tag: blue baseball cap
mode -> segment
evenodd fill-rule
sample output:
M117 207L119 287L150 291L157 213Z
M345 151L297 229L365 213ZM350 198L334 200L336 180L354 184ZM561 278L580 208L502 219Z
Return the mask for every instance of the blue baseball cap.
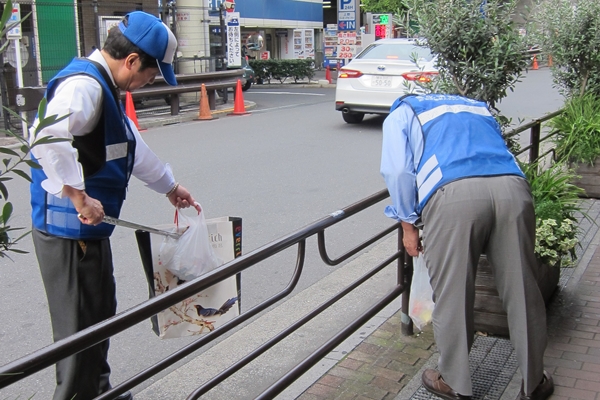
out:
M177 83L173 69L172 64L177 46L177 41L175 36L169 28L157 17L141 11L136 11L125 15L128 21L127 26L122 22L119 23L119 27L124 36L134 44L146 53L157 60L158 67L163 77L168 84L175 87Z

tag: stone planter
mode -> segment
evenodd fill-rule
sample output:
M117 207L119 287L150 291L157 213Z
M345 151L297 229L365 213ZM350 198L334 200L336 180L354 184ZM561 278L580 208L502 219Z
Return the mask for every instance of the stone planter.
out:
M476 331L484 332L490 334L509 336L507 316L503 309L496 287L495 282L490 265L485 256L482 256L479 261L476 280L475 309L474 319ZM538 284L543 297L547 305L558 284L560 276L560 268L542 264L540 267Z
M586 197L593 198L600 198L600 158L597 158L593 166L586 164L574 164L573 166L577 175L582 177L572 182L573 184L585 190Z

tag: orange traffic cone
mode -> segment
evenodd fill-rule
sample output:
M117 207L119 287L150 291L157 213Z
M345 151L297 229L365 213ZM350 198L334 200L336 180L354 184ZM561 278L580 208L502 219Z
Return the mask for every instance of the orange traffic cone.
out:
M201 93L198 117L194 120L212 120L216 118L212 116L212 114L210 110L208 98L206 89L205 84L201 84Z
M326 71L325 78L328 82L330 85L332 82L332 81L330 69L329 64L328 64L326 68Z
M538 70L538 65L537 58L534 54L532 69L534 70Z
M128 90L126 93L126 99L125 110L126 114L134 123L139 132L145 131L145 129L141 129L138 122L132 97L131 93Z
M241 80L238 79L235 93L234 102L234 109L233 113L230 114L232 115L248 115L249 113L245 111L245 106L242 91Z
M552 67L553 65L552 55L550 53L548 56L548 67Z

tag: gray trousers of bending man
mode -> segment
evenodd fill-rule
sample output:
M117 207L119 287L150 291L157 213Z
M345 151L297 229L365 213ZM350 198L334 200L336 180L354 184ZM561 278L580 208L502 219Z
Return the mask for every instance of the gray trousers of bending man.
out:
M518 363L527 393L531 393L543 379L543 356L547 342L545 305L537 284L538 264L534 254L535 238L535 215L529 185L524 179L516 176L499 176L497 177L467 178L450 183L437 190L425 207L422 214L424 255L434 294L435 307L432 318L435 338L440 354L438 368L445 382L457 392L467 396L472 395L472 384L469 370L468 355L474 339L474 306L476 269L480 254L485 253L493 269L498 291L508 318L510 338L516 351Z

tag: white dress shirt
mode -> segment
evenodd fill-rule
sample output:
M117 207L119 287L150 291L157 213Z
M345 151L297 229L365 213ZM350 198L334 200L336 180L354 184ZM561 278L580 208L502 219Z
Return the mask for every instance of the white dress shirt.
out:
M50 136L56 138L67 138L72 140L75 136L83 136L90 133L97 124L101 116L103 93L100 84L94 79L89 76L81 74L66 78L57 87L53 97L47 106L46 116L57 115L62 116L70 113L69 117L51 126L45 128L38 133L38 137ZM72 145L72 141L66 141L55 143L39 145L32 149L32 154L38 161L47 177L41 186L48 192L62 199L63 186L67 185L80 190L85 190L82 167L78 160L78 151ZM132 174L145 183L151 189L160 193L166 193L176 184L169 164L163 164L143 140L134 123L130 120L129 124L136 139L135 158ZM99 50L95 50L88 58L99 63L104 67L111 79L114 86L114 80L107 63ZM30 141L34 141L34 132L39 122L37 117L30 131Z
M386 207L385 215L396 220L415 224L421 216L417 214L418 198L417 191L416 174L423 152L423 135L420 123L411 107L404 103L387 116L383 124L382 154L380 171L386 183L393 204Z

